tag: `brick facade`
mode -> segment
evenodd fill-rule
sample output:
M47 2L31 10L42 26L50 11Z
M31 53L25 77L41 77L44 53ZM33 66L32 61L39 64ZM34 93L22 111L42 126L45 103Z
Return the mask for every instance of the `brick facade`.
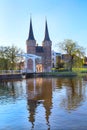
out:
M46 20L45 29L45 35L44 39L42 43L42 46L38 46L36 43L36 41L33 34L32 22L30 19L30 25L29 36L27 40L26 41L26 49L28 54L34 54L38 56L41 56L42 59L39 63L36 59L36 67L37 65L36 71L38 71L39 73L40 69L40 68L38 70L38 67L43 67L41 69L41 71L46 72L52 71L51 70L51 60L52 62L51 57L51 47L52 43L49 37L48 29L47 25L47 21ZM34 68L32 68L33 64L32 60L28 60L27 67L29 70L34 71L32 69Z

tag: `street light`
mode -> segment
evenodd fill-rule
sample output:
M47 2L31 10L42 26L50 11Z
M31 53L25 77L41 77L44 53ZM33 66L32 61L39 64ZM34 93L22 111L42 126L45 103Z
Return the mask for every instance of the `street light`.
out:
M11 61L11 73L13 73L12 67L13 63L13 61Z

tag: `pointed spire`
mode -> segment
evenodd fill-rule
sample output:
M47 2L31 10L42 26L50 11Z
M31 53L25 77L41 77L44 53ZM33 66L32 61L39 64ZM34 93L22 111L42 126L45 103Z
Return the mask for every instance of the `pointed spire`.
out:
M47 19L46 21L45 26L45 34L44 41L51 41L49 35L47 23Z
M28 40L35 40L33 32L32 23L32 19L30 17L30 28L29 33Z

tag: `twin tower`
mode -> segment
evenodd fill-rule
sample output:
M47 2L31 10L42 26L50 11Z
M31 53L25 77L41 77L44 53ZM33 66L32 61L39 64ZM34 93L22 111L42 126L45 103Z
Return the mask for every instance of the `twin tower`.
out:
M30 19L30 25L28 39L26 40L26 44L27 54L33 54L39 56L41 56L41 60L39 63L37 59L35 62L36 62L36 69L35 67L37 73L38 72L47 72L51 71L51 61L52 63L51 54L51 49L52 43L50 39L48 30L47 21L45 23L45 34L44 39L42 43L42 46L38 46L34 37L33 29L32 24L32 19ZM27 67L32 73L33 69L33 62L30 58L27 63Z

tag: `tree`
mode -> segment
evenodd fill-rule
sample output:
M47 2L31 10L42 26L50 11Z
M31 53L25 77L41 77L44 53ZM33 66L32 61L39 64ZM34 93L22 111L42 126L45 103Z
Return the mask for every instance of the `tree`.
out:
M72 67L76 67L74 66L80 67L82 64L82 58L84 57L85 53L85 49L77 44L78 43L71 41L73 40L67 39L65 40L62 42L61 42L58 44L61 49L62 50L66 53L67 57L68 58L66 64L67 62L67 66L70 71L72 71Z
M10 48L10 46L4 47L0 47L0 64L3 66L0 66L0 69L4 70L15 69L16 67L17 62L21 59L18 57L17 58L17 54L19 54L23 53L21 49L19 49L15 46L12 45Z
M56 56L56 69L58 69L63 68L64 64L64 63L61 58L61 56Z
M7 48L6 47L2 47L1 45L0 50L0 70L7 70L8 68L8 59L6 58L7 56L6 57Z

